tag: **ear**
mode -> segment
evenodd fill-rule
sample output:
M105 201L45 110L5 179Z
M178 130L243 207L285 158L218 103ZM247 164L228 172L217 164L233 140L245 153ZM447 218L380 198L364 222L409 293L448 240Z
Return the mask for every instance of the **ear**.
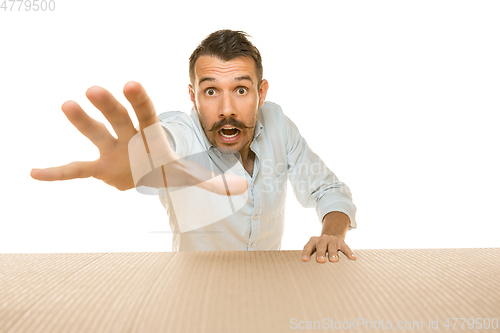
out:
M268 89L269 89L269 85L267 80L263 79L260 86L259 91L259 109L264 104Z
M199 111L197 109L196 101L196 97L194 89L192 85L190 83L188 86L189 90L190 98L192 102L195 109L195 110Z

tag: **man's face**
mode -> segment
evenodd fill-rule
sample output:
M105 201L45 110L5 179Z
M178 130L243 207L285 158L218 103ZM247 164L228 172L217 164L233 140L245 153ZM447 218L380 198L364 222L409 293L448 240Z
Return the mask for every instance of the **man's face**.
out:
M199 115L201 125L209 141L216 147L222 150L234 150L240 152L244 149L248 149L253 138L259 107L263 105L269 84L264 80L259 88L253 57L239 57L226 62L210 56L200 56L195 64L195 74L194 87L190 84L189 89L192 102Z

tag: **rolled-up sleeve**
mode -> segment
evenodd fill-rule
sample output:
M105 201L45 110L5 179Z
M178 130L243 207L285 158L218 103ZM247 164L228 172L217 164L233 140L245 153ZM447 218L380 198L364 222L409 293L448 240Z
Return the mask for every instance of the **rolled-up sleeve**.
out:
M287 172L295 195L297 199L303 207L308 208L314 207L322 224L324 216L330 212L337 211L345 213L350 218L350 223L349 230L357 227L355 218L356 208L352 200L352 195L348 187L335 176L335 175L318 156L309 147L305 139L301 136L297 127L290 119L283 114L283 122L286 147L288 169Z

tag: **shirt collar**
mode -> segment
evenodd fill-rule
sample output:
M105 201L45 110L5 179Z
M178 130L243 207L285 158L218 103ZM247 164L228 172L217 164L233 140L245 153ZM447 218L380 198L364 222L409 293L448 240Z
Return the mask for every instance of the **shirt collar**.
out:
M191 110L191 115L190 115L199 131L200 135L202 138L205 149L208 151L213 150L211 149L216 147L209 141L201 125L198 115L198 113L194 107ZM264 128L260 120L261 120L261 108L259 108L258 116L255 127L254 136L251 145L255 142L257 142L257 138L259 137L262 132Z

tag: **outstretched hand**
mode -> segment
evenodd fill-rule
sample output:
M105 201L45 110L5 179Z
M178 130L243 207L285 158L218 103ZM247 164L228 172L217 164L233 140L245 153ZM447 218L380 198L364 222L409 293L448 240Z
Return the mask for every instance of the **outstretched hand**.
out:
M67 101L62 106L62 110L70 122L99 149L100 156L96 161L74 162L61 166L42 169L32 169L31 175L34 179L46 181L66 180L78 178L94 177L120 190L127 190L138 186L138 175L142 177L151 169L151 161L157 166L161 165L162 181L153 176L154 181L147 183L147 186L158 188L169 186L197 186L212 192L224 195L235 195L243 193L248 189L248 183L244 178L229 174L216 175L194 163L179 157L172 148L165 132L160 125L152 102L141 85L136 82L128 82L123 89L124 95L131 104L139 121L139 129L134 128L132 121L126 109L108 91L103 88L95 86L88 89L86 95L93 105L101 111L116 133L117 138L113 137L106 128L104 124L88 116L75 101Z

